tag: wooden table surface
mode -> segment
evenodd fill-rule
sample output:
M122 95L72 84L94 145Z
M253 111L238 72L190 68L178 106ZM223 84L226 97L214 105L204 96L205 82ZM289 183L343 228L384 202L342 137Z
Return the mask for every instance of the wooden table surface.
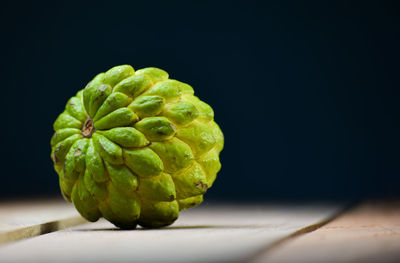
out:
M119 230L105 220L89 223L79 216L72 206L61 200L18 202L0 204L0 262L163 262L400 262L400 201L365 202L348 209L339 204L261 204L257 205L219 204L205 203L199 207L182 212L178 220L171 226L160 229Z

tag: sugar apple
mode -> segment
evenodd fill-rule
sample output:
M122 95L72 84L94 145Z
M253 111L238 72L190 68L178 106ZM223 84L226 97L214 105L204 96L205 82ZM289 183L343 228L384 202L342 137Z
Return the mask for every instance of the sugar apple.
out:
M72 202L81 215L88 220L94 222L102 216L119 228L135 228L138 224L144 227L154 228L170 225L178 218L179 211L200 204L207 189L211 187L221 166L218 156L223 147L224 137L219 127L213 120L214 114L211 107L197 98L191 86L169 78L168 73L158 68L146 68L135 71L130 65L121 65L99 74L82 90L69 100L64 110L55 121L53 127L55 132L51 140L51 156L57 173L62 194L67 201Z

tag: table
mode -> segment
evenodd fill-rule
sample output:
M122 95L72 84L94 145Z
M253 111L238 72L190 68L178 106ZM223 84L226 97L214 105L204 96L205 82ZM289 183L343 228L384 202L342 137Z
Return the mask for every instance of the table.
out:
M40 200L36 201L3 202L0 206L0 262L194 262L400 262L400 201L370 201L351 206L333 203L314 203L218 204L206 202L199 207L182 212L178 220L171 226L160 229L119 230L105 220L89 223L79 216L73 207L63 200Z

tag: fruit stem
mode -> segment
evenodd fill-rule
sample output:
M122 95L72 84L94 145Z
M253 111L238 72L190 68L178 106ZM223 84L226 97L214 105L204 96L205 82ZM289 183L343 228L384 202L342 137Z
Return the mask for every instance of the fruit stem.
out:
M91 138L92 135L95 131L93 120L89 117L88 118L85 122L82 129L82 135L87 138Z

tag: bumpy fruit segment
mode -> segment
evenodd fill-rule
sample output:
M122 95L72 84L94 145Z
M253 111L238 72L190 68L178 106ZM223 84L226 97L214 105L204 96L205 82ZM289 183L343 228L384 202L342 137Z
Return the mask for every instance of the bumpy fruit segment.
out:
M121 65L113 68L96 76L80 91L68 101L64 111L58 116L53 126L55 132L51 140L51 157L58 175L61 192L66 200L73 203L81 215L91 222L103 217L120 228L134 228L138 225L151 228L170 225L177 219L180 211L200 204L206 191L211 187L221 166L219 156L224 144L223 135L219 127L214 121L214 113L211 107L196 97L190 85L169 78L168 72L155 68L146 68L135 71L130 65Z

